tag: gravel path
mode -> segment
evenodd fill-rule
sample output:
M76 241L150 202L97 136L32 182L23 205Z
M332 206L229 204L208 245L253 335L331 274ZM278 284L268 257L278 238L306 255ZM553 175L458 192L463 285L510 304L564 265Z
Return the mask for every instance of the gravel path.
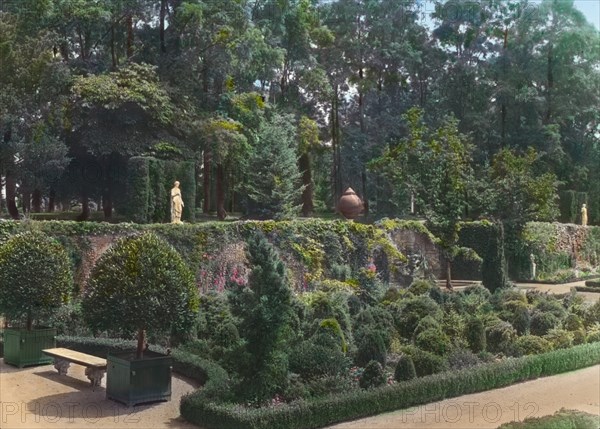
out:
M121 404L105 398L105 376L101 387L92 388L84 373L84 367L72 364L66 376L60 376L52 365L47 365L20 369L6 364L2 361L0 365L0 428L5 429L68 428L70 429L99 428L180 428L184 429L197 427L184 421L179 414L179 404L181 396L196 389L195 383L174 375L172 381L172 400L168 402L161 402L137 406L129 408Z

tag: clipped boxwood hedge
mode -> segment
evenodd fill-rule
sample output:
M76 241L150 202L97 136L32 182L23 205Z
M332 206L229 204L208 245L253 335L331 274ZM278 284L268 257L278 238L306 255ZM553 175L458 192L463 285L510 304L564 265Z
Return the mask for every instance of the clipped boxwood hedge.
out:
M338 422L345 421L433 402L457 396L506 386L518 382L575 370L600 363L600 342L553 351L548 353L509 359L458 371L446 372L374 389L353 391L309 401L299 401L290 404L266 408L247 408L237 404L217 403L208 399L202 389L181 399L181 414L187 420L208 429L236 429L240 428L265 429L301 429L318 428Z

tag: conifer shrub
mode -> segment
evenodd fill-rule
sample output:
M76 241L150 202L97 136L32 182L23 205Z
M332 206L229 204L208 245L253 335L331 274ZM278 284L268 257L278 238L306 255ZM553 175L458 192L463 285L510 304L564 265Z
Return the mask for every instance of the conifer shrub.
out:
M387 351L384 339L380 332L379 332L374 329L366 328L358 343L358 347L355 360L356 365L363 367L367 365L371 361L376 361L383 365L385 365L387 358Z
M289 368L290 372L297 374L304 380L312 379L323 376L335 376L344 373L350 366L350 360L342 351L338 339L325 333L320 333L307 340L302 342L293 348L289 354Z
M439 321L430 316L426 316L418 322L418 324L413 333L413 340L421 333L425 331L430 329L434 329L441 330L441 326Z
M418 334L415 340L415 345L420 348L426 351L434 353L438 355L443 355L447 352L450 347L450 342L446 334L442 333L441 329L429 328Z
M477 365L481 363L481 359L475 354L471 350L465 349L456 349L451 352L447 357L448 367L453 370L459 370L471 367Z
M566 330L574 332L580 330L584 327L582 318L578 315L573 313L569 313L566 318L563 325Z
M288 330L292 316L291 291L283 264L275 250L262 234L255 234L248 242L248 258L251 268L247 285L240 285L231 289L229 296L232 313L239 321L237 327L243 343L238 351L236 371L240 381L234 389L238 398L258 403L269 400L278 392L283 392L287 386L288 378L288 356L285 336Z
M468 319L466 329L466 335L468 344L471 351L475 353L479 353L486 350L487 343L486 338L485 331L485 327L483 322L480 318L476 317L472 317Z
M397 382L410 380L416 377L416 372L414 363L412 359L409 355L405 354L401 354L395 368L394 377Z
M512 354L512 347L517 335L516 331L510 323L505 321L498 321L486 329L486 340L487 350L493 353L499 353Z
M404 346L401 351L412 358L417 376L421 377L441 372L447 369L447 363L444 358L435 354L421 349L415 346Z
M552 344L545 338L534 335L523 335L525 336L518 337L516 341L516 347L520 355L531 355L545 353L551 351L553 348Z
M428 296L419 296L400 301L395 308L394 318L397 331L403 338L411 339L416 328L420 321L428 315L437 320L441 320L443 314L439 305L432 299Z
M367 364L361 377L359 381L359 386L364 389L366 389L380 386L386 383L386 379L384 371L382 366L379 361L372 360Z
M595 324L600 323L600 300L597 300L594 304L587 308L584 315L584 322L587 327L593 326Z
M530 331L532 335L543 336L550 330L554 328L559 325L559 320L554 314L550 313L543 312L538 310L534 310L531 317L530 326Z
M554 349L558 349L569 348L573 346L574 337L574 333L563 329L557 328L553 328L547 332L547 334L543 337L551 343Z
M425 279L418 279L413 281L408 288L409 292L416 296L427 295L432 288L437 286L431 282Z

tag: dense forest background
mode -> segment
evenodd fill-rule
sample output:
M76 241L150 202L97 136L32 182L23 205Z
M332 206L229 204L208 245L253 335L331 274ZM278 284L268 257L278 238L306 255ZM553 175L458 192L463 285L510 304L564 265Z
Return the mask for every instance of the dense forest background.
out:
M5 189L0 210L17 219L24 213L68 209L79 200L83 219L89 218L89 202L95 202L108 220L126 197L129 159L143 155L169 161L194 161L197 184L196 204L206 215L214 213L223 220L231 211L258 218L280 218L330 211L349 185L364 199L369 218L410 215L415 211L443 229L461 219L540 220L578 221L581 204L586 202L591 223L600 223L600 34L568 0L518 1L437 2L432 14L417 0L6 0L0 2L0 178Z

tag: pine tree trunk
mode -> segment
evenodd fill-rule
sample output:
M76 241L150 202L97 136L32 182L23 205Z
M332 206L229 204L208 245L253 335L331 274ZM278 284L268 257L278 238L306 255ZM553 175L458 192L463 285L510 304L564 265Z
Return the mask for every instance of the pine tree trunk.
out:
M144 329L139 329L137 335L137 343L136 358L138 359L142 359L143 357L143 353L145 349L145 339L146 333Z
M21 194L22 196L22 209L24 213L30 213L31 211L31 194L28 189L23 189Z
M217 214L219 220L225 220L227 213L225 209L225 204L224 181L224 167L221 163L217 164L216 178L216 182Z
M49 192L49 194L47 210L48 213L52 213L55 211L55 207L56 193L54 189L52 187Z
M204 166L203 171L203 213L207 215L210 211L210 207L211 195L210 189L211 174L211 156L210 151L206 150L203 155L203 162Z
M32 212L36 213L40 213L41 211L42 195L40 190L36 188L33 192L32 197Z
M8 212L13 219L17 220L20 218L18 209L16 203L16 181L13 175L11 170L7 170L5 179L6 187L6 196L7 208Z
M87 191L83 188L81 195L82 213L77 217L77 221L85 221L89 220L90 216L90 210L88 202L88 198Z
M448 258L446 258L446 288L450 290L453 290L452 281L452 277L451 273L452 269L452 261Z
M126 18L127 32L127 46L126 48L127 58L131 58L133 55L134 32L133 25L133 17L130 13Z
M165 34L165 21L167 9L167 0L161 0L159 19L159 31L160 49L162 53L166 53Z

